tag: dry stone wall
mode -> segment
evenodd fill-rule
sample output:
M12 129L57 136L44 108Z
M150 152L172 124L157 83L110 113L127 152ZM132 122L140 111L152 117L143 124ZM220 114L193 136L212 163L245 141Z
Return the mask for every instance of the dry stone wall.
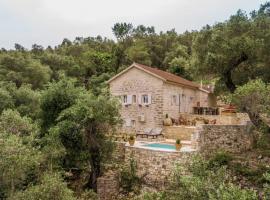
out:
M103 176L98 178L97 183L97 193L100 200L111 200L116 199L119 192L119 174L116 172L110 171L103 175Z
M197 140L198 150L203 153L207 153L207 154L215 152L220 149L233 153L237 153L245 151L251 149L253 144L253 135L251 131L250 126L244 125L201 125L195 134L194 139Z
M184 166L191 161L194 154L194 152L173 152L159 151L126 146L126 150L125 157L125 162L129 162L130 159L134 159L137 163L138 171L140 176L144 175L145 177L146 184L151 185L155 187L161 188L167 185L168 181L169 181L174 170L177 165Z
M189 126L191 127L185 126L164 126L163 132L165 137L165 138L172 139L188 140L192 140L191 139L193 133L196 129L196 127Z
M247 124L248 121L251 121L246 113L238 113L230 115L204 115L188 114L182 113L181 116L182 116L188 120L191 121L195 119L203 118L204 119L208 119L209 121L216 120L216 124L219 125L243 125ZM197 125L202 124L203 124L203 121L199 122L201 121L195 120L197 121Z

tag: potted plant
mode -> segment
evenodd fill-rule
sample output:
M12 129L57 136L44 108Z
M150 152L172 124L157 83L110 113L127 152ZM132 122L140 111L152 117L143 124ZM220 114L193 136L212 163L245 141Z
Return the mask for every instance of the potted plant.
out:
M180 150L182 146L181 141L180 139L177 139L175 145L177 151L181 151Z
M168 113L167 115L166 113L165 118L163 122L164 125L167 126L171 126L172 125L172 121L171 118L168 117Z
M129 145L132 146L133 146L135 142L135 138L132 134L129 138Z

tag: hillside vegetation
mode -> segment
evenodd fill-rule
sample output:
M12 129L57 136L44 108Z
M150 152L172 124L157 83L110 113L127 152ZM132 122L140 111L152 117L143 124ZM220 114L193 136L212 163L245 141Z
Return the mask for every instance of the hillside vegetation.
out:
M226 21L204 26L201 30L192 31L179 34L174 29L164 32L156 33L155 28L142 25L134 26L129 23L117 23L111 28L117 40L100 37L77 37L72 41L65 39L56 47L43 47L35 43L30 50L16 43L14 50L0 49L0 199L44 200L49 199L96 199L96 179L101 176L114 148L113 143L106 137L106 133L114 131L121 122L118 102L111 98L105 81L134 62L156 67L196 82L210 83L215 85L215 93L228 102L237 105L240 111L247 112L259 134L257 138L257 148L263 156L269 157L270 147L270 126L267 122L270 112L270 5L269 1L249 14L240 10ZM261 180L243 189L233 178L235 167L242 176L248 177L254 168L248 169L239 164L236 168L225 155L225 163L220 162L220 157L213 163L202 159L190 166L192 176L188 178L178 177L176 172L176 180L166 192L143 194L143 199L178 199L179 195L186 199L270 199L270 179L269 166L264 165L264 170L257 175Z

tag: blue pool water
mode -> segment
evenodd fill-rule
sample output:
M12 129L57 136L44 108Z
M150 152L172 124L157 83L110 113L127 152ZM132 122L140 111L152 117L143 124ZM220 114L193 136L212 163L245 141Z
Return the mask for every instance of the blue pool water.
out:
M144 145L142 145L146 147L159 148L166 149L175 150L175 145L168 144L158 143L153 143Z

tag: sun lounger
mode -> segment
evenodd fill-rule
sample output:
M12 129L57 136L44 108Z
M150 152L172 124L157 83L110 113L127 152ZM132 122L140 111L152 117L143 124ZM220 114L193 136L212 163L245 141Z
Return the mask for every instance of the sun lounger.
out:
M148 136L152 136L152 138L157 138L159 136L165 137L164 136L162 133L162 128L154 128L150 133Z
M152 128L146 128L142 131L144 132L138 132L136 133L136 137L139 136L143 137L146 136L147 137L151 134Z

